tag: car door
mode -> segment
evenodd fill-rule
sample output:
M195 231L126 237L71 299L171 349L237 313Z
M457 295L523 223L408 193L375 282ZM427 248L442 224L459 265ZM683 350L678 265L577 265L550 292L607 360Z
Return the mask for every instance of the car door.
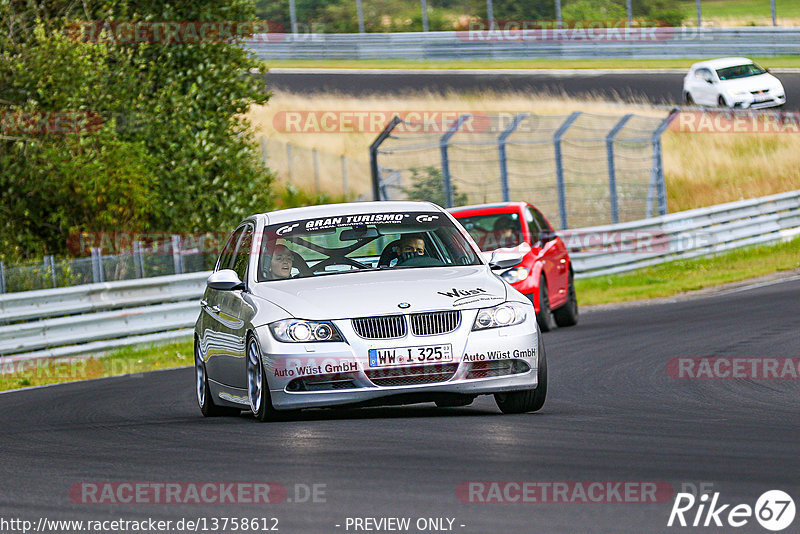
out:
M709 68L701 68L696 71L696 89L695 93L696 97L696 102L699 104L713 106L717 105L717 88L715 84L715 77Z
M232 327L233 323L230 316L222 310L229 308L229 291L222 291L206 287L201 306L201 342L206 359L206 369L210 379L230 386L226 380L225 361L235 356L236 345L232 341L233 336ZM231 235L222 252L214 271L232 268L236 249L244 230L243 226L236 229Z
M227 341L228 350L218 364L220 381L228 385L239 388L246 388L246 323L242 318L243 294L247 289L237 289L221 292L220 307L220 319L225 322L228 334ZM246 223L242 228L241 236L238 241L231 268L236 272L240 280L247 282L248 266L253 242L254 228L253 223Z
M533 223L528 225L531 230L532 247L540 247L539 257L543 264L551 307L555 308L566 300L568 275L566 247L561 239L556 236L545 217L536 208L530 207L525 208L530 212L525 217L531 219Z

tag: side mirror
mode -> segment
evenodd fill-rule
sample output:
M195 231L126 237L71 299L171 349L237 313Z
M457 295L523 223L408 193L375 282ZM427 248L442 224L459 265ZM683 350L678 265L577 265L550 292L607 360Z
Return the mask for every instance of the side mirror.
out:
M212 289L223 291L240 290L245 289L245 285L239 278L236 272L230 269L223 269L211 274L207 280L207 286Z
M512 253L499 253L497 251L493 252L489 262L490 269L495 270L501 270L511 268L519 264L523 261L524 257L522 254Z
M714 84L714 80L710 78L706 78L705 81L709 84L713 85Z
M556 233L549 230L545 230L539 233L539 242L540 240L543 244L551 241L555 239L557 235L556 234Z

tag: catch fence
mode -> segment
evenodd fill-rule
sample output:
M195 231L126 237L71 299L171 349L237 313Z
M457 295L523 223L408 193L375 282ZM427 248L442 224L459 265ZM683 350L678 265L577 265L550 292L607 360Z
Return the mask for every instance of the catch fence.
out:
M410 122L396 117L376 139L370 149L374 198L384 200L408 199L433 201L447 207L472 204L522 200L532 202L561 229L625 222L667 213L666 191L662 161L661 136L677 112L671 111L667 117L653 117L630 114L614 116L575 112L569 115L547 116L530 113L486 115L465 113L449 124Z

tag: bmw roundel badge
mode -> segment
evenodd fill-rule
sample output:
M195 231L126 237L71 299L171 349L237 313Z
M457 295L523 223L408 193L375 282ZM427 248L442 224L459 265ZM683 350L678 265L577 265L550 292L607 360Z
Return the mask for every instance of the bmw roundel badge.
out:
M402 302L398 304L398 307L402 309L406 309L410 307L411 306L410 303L404 302Z

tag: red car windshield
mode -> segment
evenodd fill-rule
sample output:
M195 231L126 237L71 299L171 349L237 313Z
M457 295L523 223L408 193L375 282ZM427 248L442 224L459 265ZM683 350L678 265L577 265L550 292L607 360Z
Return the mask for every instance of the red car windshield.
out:
M518 212L508 213L492 214L469 216L464 217L456 215L459 221L474 239L482 251L491 251L500 248L507 248L519 246L523 241L522 223Z

